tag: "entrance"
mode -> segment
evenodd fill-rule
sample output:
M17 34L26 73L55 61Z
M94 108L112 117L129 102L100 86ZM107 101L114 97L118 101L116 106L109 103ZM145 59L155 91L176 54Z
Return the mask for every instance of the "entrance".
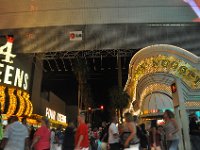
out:
M189 150L191 149L189 133L189 109L196 107L200 108L200 70L199 66L198 57L187 51L178 47L170 45L160 44L162 45L155 45L147 47L139 51L131 60L129 67L129 74L125 89L132 99L132 103L129 108L129 110L136 114L141 115L158 115L158 113L162 114L165 109L169 109L168 106L159 106L159 102L154 102L156 107L151 108L146 110L144 108L145 101L147 101L150 96L155 96L155 93L165 96L159 97L161 102L162 97L164 101L168 101L166 97L170 97L172 102L172 108L175 114L175 119L177 120L180 130L180 141L179 148L182 150Z

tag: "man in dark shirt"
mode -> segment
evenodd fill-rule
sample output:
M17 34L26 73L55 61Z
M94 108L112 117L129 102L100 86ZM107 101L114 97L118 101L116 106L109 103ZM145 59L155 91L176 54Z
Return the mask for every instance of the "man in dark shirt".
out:
M75 140L74 142L75 128L74 124L71 120L70 122L69 120L68 125L64 133L64 137L63 146L62 145L63 149L64 150L74 150L74 148Z
M108 127L110 126L105 123L107 122L102 122L102 129L103 127L102 132L100 138L101 143L102 141L101 148L102 150L106 150L107 149L108 137Z

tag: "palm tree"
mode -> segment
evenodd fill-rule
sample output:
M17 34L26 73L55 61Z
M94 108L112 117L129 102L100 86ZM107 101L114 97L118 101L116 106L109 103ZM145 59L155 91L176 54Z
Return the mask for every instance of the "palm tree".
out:
M91 92L90 86L89 85L87 81L88 81L89 69L85 59L79 58L72 60L73 71L75 75L78 82L78 109L85 109L90 105L92 97Z
M118 113L118 118L120 115L121 121L122 123L123 121L123 112L124 108L127 108L129 104L130 100L130 96L121 88L117 87L115 87L111 89L110 92L111 103L114 109L116 109Z

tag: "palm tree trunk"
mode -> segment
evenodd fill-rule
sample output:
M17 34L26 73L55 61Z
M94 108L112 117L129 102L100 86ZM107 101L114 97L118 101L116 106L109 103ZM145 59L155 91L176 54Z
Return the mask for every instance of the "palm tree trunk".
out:
M81 99L81 78L79 74L78 79L78 115L80 113Z
M117 54L117 58L118 70L118 86L120 90L122 87L122 71L121 60L121 56L120 58L119 54Z
M121 108L120 111L120 119L122 120L120 120L122 124L123 122L123 108Z
M121 57L119 56L119 52L117 55L118 72L118 87L120 92L120 89L122 89L122 70L121 61ZM121 120L120 120L122 124L123 120L123 109L119 109L118 112L119 110L119 115Z

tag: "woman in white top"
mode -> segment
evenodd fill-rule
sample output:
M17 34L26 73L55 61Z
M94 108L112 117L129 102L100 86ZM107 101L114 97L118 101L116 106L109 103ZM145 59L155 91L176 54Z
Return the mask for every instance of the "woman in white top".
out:
M178 125L175 119L174 120L174 116L173 112L169 111L171 110L166 110L163 117L164 117L165 123L164 128L166 136L167 146L167 150L176 150L178 149L179 139L179 134L178 136L179 129Z

